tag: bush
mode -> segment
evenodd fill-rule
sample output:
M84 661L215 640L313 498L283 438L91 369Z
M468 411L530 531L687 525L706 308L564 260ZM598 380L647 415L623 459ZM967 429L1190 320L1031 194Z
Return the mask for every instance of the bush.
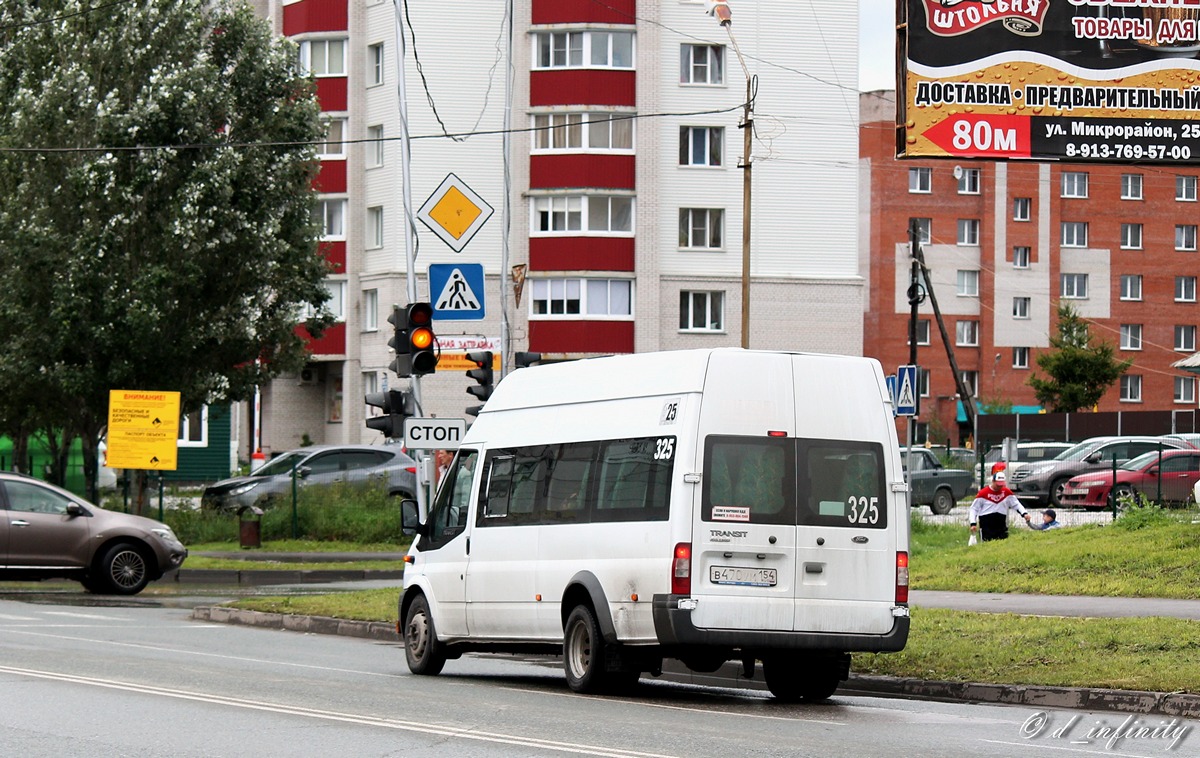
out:
M397 543L401 540L399 499L388 495L383 484L342 483L327 487L300 488L295 515L296 537L309 540L366 543ZM293 515L290 498L263 513L261 531L263 540L291 539L293 535Z
M1159 505L1147 502L1139 497L1129 497L1123 496L1118 499L1118 504L1120 515L1112 524L1115 528L1131 531L1173 523L1177 520Z

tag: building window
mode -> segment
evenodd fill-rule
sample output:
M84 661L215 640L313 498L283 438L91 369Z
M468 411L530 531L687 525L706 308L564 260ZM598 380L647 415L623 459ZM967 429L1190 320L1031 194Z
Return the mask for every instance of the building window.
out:
M588 210L588 231L593 233L597 232L618 233L631 233L633 229L633 198L618 196L590 196L586 198Z
M382 248L384 243L384 210L382 206L376 206L367 208L366 241L367 249Z
M384 165L384 133L382 125L367 126L366 134L369 141L367 145L367 163L368 167L380 167Z
M198 410L181 416L177 442L178 447L207 447L208 406L204 405Z
M1088 198L1088 174L1085 172L1070 172L1064 171L1062 174L1062 189L1061 196L1064 198Z
M1174 350L1189 353L1196 352L1196 325L1176 325L1174 328Z
M1061 243L1062 247L1073 247L1082 248L1087 246L1088 240L1088 222L1069 222L1065 221L1061 223L1061 230L1062 234Z
M1174 377L1174 402L1191 404L1195 402L1195 381L1193 377Z
M300 63L303 73L316 77L331 76L346 76L345 50L346 44L346 39L324 39L322 40L305 40L300 43Z
M363 331L368 332L373 332L378 331L379 302L377 289L369 289L363 291Z
M332 315L335 321L340 322L345 321L345 304L346 280L325 280L324 285L331 296L324 306Z
M373 44L368 46L368 86L379 85L384 83L385 62L384 49L383 43Z
M723 84L724 55L725 47L721 45L708 45L682 44L680 48L680 84L689 85L716 85Z
M723 209L680 208L679 217L679 248L684 249L707 249L712 250L721 249L723 245L723 229L724 213Z
M367 371L362 373L362 385L364 393L371 393L378 392L380 387L379 374L377 371ZM372 417L378 410L375 406L364 405L367 410L365 416L368 418Z
M531 235L540 236L575 233L629 235L633 233L633 198L626 196L551 196L537 197L531 205L533 215L532 220Z
M1019 369L1029 369L1030 348L1026 347L1013 347L1012 368Z
M579 196L560 197L537 197L532 204L534 216L533 228L531 234L542 234L572 232L582 232L582 226L584 198Z
M1197 248L1197 225L1176 225L1175 230L1175 249L1182 251L1195 251Z
M1031 198L1025 197L1018 197L1013 199L1013 220L1025 222L1030 220L1031 216Z
M920 368L918 370L918 378L917 382L919 388L918 392L921 397L930 397L931 378L930 369Z
M325 128L325 141L318 146L318 158L341 158L345 156L344 141L344 134L346 119L333 118L322 120Z
M915 167L909 169L909 193L930 193L932 190L932 168L928 167Z
M978 246L979 242L979 237L980 221L977 219L958 219L957 226L958 233L957 238L957 244L961 246Z
M1120 379L1120 402L1141 402L1142 398L1142 377L1139 375L1133 375L1125 374Z
M930 321L927 319L918 319L916 324L917 340L917 345L930 345ZM907 344L911 345L911 340L906 338Z
M724 293L720 291L680 291L680 330L690 332L720 332L724 331L723 316Z
M961 296L976 297L979 293L979 272L974 270L957 270L957 276L956 295Z
M313 214L314 223L318 224L321 228L321 240L341 240L345 238L344 218L346 203L346 199L330 199L328 200L319 200L314 207Z
M973 370L962 370L960 374L963 384L967 389L971 397L978 397L978 372Z
M1013 319L1029 319L1030 315L1031 297L1013 297Z
M1121 223L1121 241L1120 245L1122 249L1142 249L1142 237L1143 225L1139 223Z
M576 68L589 67L629 69L634 68L633 53L633 32L577 31L573 32L543 32L535 35L534 43L536 47L536 68Z
M1196 289L1197 277L1193 276L1177 276L1175 279L1175 296L1174 298L1176 302L1196 302Z
M1060 296L1065 299L1086 299L1088 296L1088 274L1065 273L1060 275L1061 287Z
M971 320L964 320L956 322L956 345L961 346L977 346L979 338L979 322Z
M1197 176L1176 176L1176 201L1195 202L1197 199Z
M1126 200L1139 200L1143 199L1143 175L1139 174L1122 174L1121 181L1121 199Z
M1121 291L1120 296L1120 300L1137 301L1142 301L1142 275L1121 275L1120 280Z
M1013 264L1015 269L1028 269L1030 265L1031 255L1031 248L1027 246L1015 246L1013 249Z
M1120 345L1121 349L1126 350L1140 351L1142 348L1142 324L1120 324Z
M958 186L957 190L959 194L980 194L980 182L981 170L977 168L967 168L962 170L958 180Z
M932 219L928 218L910 218L909 228L912 229L915 227L917 240L920 244L930 244L932 237L931 233Z
M680 129L679 154L679 165L684 166L701 166L718 167L722 165L724 127L706 127L684 126Z
M532 281L531 317L578 316L598 317L602 316L626 318L632 316L632 281L625 279L536 279Z
M556 113L552 114L537 114L533 116L534 137L533 152L568 151L573 152L608 151L631 151L633 147L633 115L598 113Z

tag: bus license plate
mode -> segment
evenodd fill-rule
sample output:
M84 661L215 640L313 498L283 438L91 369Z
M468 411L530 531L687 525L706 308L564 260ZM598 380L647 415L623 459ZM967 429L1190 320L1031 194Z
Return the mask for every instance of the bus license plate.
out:
M715 584L769 587L777 585L777 569L771 568L751 568L716 566L710 566L710 581Z

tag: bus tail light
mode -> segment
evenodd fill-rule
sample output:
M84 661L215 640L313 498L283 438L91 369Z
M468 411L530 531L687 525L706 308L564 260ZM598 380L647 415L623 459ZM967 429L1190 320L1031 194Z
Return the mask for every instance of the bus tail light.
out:
M907 552L903 551L898 551L896 555L896 569L895 602L899 605L906 605L908 602L909 586L909 557Z
M691 589L691 543L678 543L674 549L672 566L671 587L671 595L690 595Z

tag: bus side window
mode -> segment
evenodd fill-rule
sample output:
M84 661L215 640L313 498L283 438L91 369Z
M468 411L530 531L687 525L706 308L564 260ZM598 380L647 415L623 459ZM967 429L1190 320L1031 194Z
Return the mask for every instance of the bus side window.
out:
M485 506L481 515L481 519L502 519L508 517L512 484L515 457L511 455L496 456L492 462L487 487Z

